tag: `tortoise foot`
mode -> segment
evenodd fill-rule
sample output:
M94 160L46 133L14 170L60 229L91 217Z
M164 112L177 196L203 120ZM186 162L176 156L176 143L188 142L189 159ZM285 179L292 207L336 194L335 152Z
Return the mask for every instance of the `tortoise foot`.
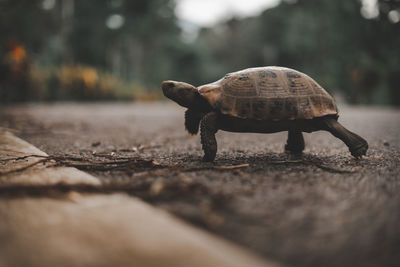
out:
M292 161L293 160L301 160L303 157L303 153L301 152L297 153L293 153L289 151L285 151L288 155L288 160Z
M302 155L303 153L303 149L299 150L300 149L295 150L289 149L286 144L284 148L284 153L285 153L289 155Z
M215 154L213 155L209 155L205 154L203 157L203 161L206 162L213 162L215 158L216 155Z
M358 144L354 146L349 149L352 155L353 156L358 159L362 157L364 154L365 156L368 149L368 144L365 140L364 142Z

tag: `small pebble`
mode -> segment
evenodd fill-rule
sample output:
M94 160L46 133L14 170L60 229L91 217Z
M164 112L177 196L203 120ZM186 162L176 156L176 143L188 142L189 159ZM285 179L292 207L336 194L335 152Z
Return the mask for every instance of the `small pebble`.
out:
M91 145L93 146L91 147L96 147L100 145L102 143L99 141L95 142L94 141Z
M73 191L69 192L66 196L66 199L72 202L77 203L84 197L79 193L75 191Z
M386 140L384 140L383 143L384 146L390 146L390 143Z
M150 187L149 191L150 195L155 196L159 195L164 189L165 188L165 184L162 179L158 179L154 181L153 181Z

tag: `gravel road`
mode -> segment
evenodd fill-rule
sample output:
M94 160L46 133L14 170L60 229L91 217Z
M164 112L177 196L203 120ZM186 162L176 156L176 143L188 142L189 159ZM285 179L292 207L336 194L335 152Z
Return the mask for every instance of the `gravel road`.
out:
M282 151L288 134L242 134L222 132L217 132L218 152L215 164L201 162L202 153L199 136L190 136L184 131L183 120L184 110L175 105L164 103L112 104L85 104L59 103L0 107L0 127L6 128L50 155L79 157L81 163L97 163L92 169L90 164L83 165L87 171L100 178L105 184L104 194L111 191L122 191L141 198L211 232L249 248L263 256L291 266L399 266L400 255L400 110L368 107L341 107L339 120L344 126L365 138L370 146L367 156L360 160L353 159L345 145L327 132L305 133L306 148L302 159L291 159ZM135 158L135 164L121 168L98 168L102 163Z

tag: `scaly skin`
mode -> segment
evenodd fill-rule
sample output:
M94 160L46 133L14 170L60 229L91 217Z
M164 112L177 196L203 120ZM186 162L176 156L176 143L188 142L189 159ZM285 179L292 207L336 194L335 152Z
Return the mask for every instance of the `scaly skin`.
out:
M218 130L217 126L218 114L215 112L210 112L203 117L200 124L201 142L204 153L203 161L210 162L214 161L216 155L217 149L217 144L215 136L215 134Z
M190 109L187 109L185 113L185 127L188 132L192 135L196 135L198 133L199 127L200 122L202 117L200 113Z
M236 132L275 133L273 132L289 131L287 143L285 149L293 155L300 155L304 148L304 140L301 132L312 132L322 130L329 131L331 134L340 139L347 145L352 155L356 158L360 158L365 155L368 148L368 143L362 138L356 134L351 132L345 128L338 122L336 117L329 116L307 120L275 121L277 122L241 119L228 116L224 116L215 111L205 115L200 124L201 136L201 141L205 155L203 159L206 161L213 161L216 155L217 149L217 143L215 138L215 134L219 129L227 131Z
M285 151L290 153L293 154L301 154L305 147L304 139L301 131L291 130L288 131L288 136L287 143L285 146Z
M340 124L337 120L331 118L327 118L322 120L323 126L322 124L323 129L329 131L331 134L340 139L347 145L352 155L356 158L360 158L365 155L368 148L368 142L358 135L348 130Z

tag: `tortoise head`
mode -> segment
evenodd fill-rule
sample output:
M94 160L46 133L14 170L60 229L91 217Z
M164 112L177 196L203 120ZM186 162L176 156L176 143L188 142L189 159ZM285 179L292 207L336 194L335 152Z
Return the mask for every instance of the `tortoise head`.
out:
M200 95L199 94L198 89L194 86L187 83L174 81L165 81L163 82L162 83L162 89L165 96L170 99L176 102L183 107L192 108L198 105Z

